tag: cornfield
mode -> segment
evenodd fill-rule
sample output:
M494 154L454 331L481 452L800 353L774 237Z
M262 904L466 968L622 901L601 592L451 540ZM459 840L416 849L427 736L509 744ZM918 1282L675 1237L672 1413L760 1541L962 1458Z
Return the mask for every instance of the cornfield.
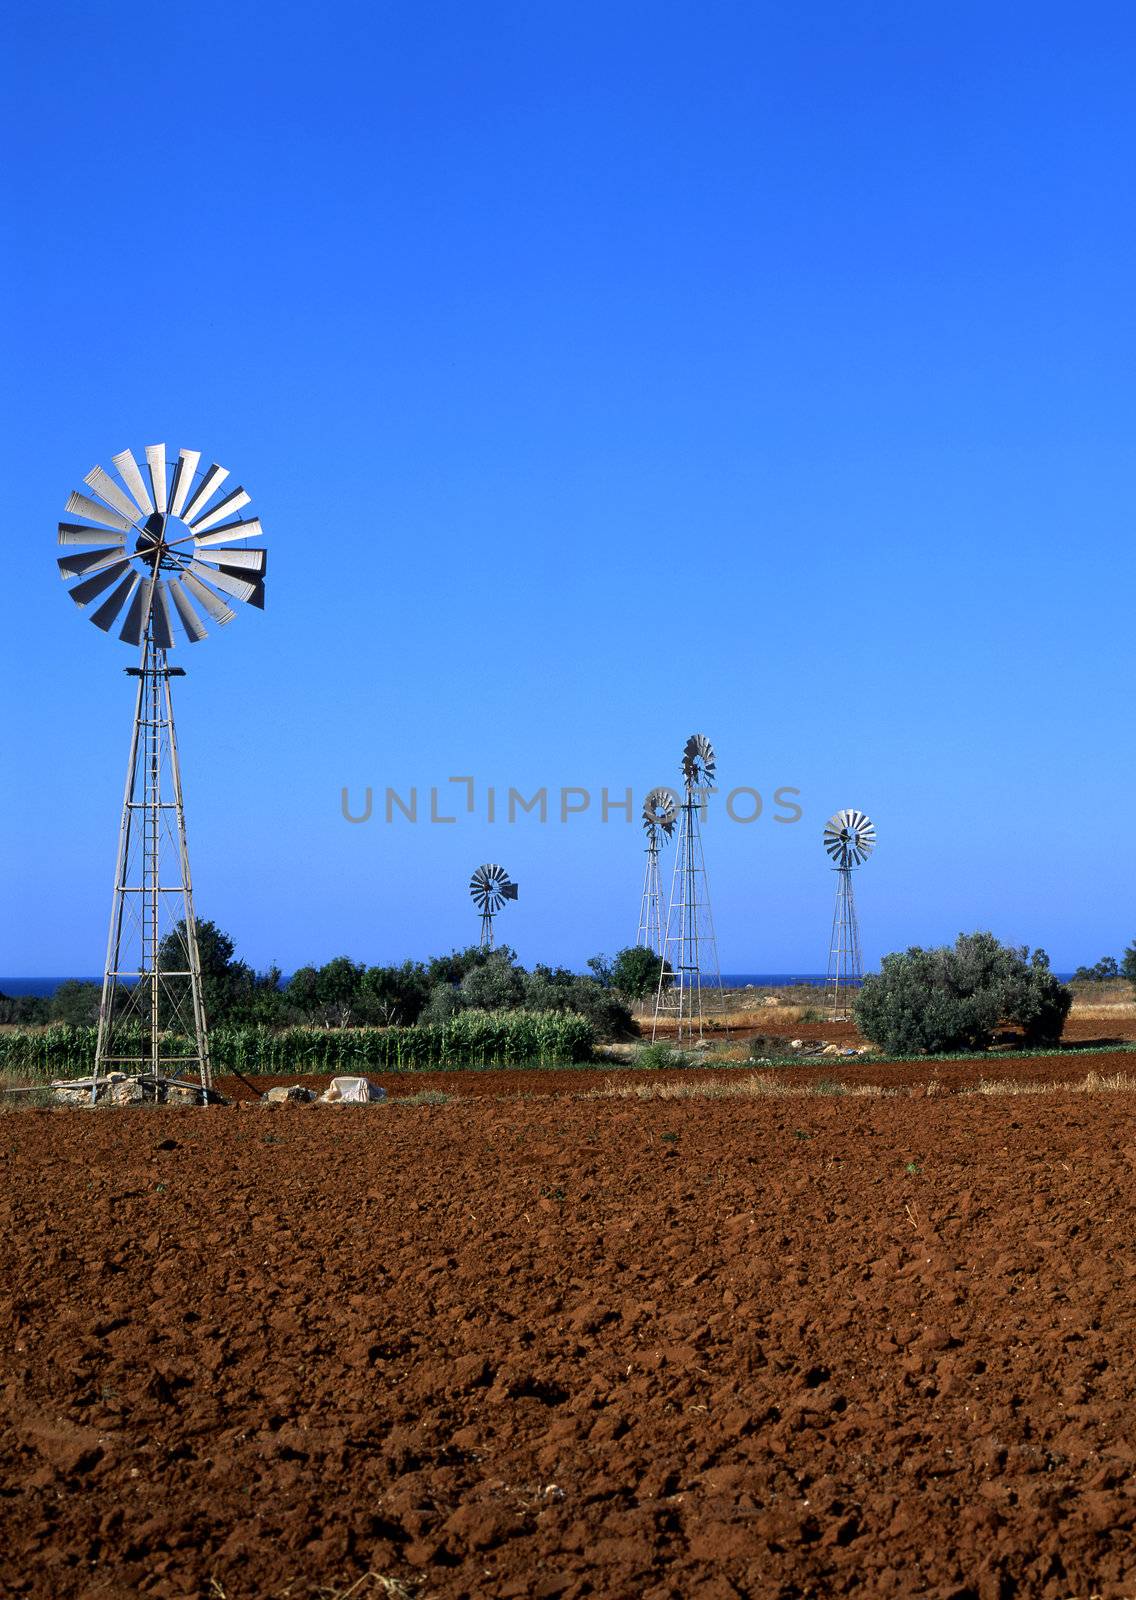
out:
M209 1034L213 1071L276 1074L299 1072L361 1073L366 1071L409 1072L441 1068L497 1066L553 1066L589 1060L595 1040L591 1024L579 1014L552 1012L486 1012L462 1011L445 1024L421 1024L405 1027L344 1029L294 1027L283 1029L219 1026ZM42 1030L0 1034L0 1073L17 1073L40 1078L79 1076L93 1071L97 1029L57 1024ZM163 1038L162 1055L173 1057L189 1053L191 1041L169 1034ZM128 1053L126 1031L117 1035L116 1054ZM143 1031L135 1028L132 1039L141 1054Z

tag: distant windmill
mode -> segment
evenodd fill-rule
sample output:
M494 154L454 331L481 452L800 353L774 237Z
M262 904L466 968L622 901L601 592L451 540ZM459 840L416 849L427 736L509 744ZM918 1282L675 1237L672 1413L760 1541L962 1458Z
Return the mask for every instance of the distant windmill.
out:
M831 934L825 997L831 1020L838 1020L847 1009L851 992L860 988L863 979L860 937L853 892L852 871L866 860L875 848L877 832L867 815L856 810L844 809L830 818L824 829L824 845L838 875L836 901Z
M510 880L504 868L496 864L484 864L476 870L470 880L470 893L481 914L480 946L490 951L493 947L493 919L507 900L516 900L518 896L518 885Z
M666 921L659 872L659 851L669 840L674 830L677 817L677 797L672 789L660 787L650 791L644 802L642 818L647 841L645 870L637 944L662 956Z
M680 809L680 826L655 1010L653 1038L661 1018L672 1015L676 1018L676 1041L703 1037L702 990L705 984L722 989L699 822L705 795L715 776L716 756L707 737L694 733L684 747L682 762L684 797Z
M168 664L167 653L185 637L191 645L207 637L204 616L221 625L234 618L230 597L263 609L266 550L244 543L262 533L259 519L238 517L251 496L239 487L215 499L229 472L216 464L200 473L201 452L184 449L169 463L164 444L147 446L145 474L129 448L112 458L118 478L96 465L83 480L92 494L71 493L66 514L83 520L58 523L58 543L75 551L57 560L71 598L104 633L115 627L121 640L141 650L139 665L126 668L137 684L91 1093L97 1099L100 1081L112 1068L147 1076L194 1074L207 1102L211 1076L171 685L185 670Z

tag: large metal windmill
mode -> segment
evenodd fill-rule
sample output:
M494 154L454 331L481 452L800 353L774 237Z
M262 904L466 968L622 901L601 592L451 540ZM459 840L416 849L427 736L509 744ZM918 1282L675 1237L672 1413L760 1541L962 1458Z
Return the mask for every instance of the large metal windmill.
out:
M831 1020L838 1020L846 1013L853 992L861 987L863 976L859 929L853 892L852 873L872 853L876 843L875 827L865 813L846 808L830 818L824 829L824 845L837 873L837 888L826 981L826 1004Z
M185 670L168 664L167 653L183 637L191 644L207 637L206 619L224 625L235 615L230 598L263 608L266 551L245 542L262 534L259 519L239 517L251 498L240 486L216 498L230 473L215 463L202 473L200 451L182 450L172 463L161 444L145 447L145 473L129 449L112 458L118 479L96 465L83 481L92 494L72 493L59 529L59 544L77 548L57 561L63 580L78 579L68 594L99 628L140 649L139 665L126 668L137 684L99 1018L92 1100L111 1069L146 1076L196 1077L207 1101L212 1079L170 682Z
M516 900L518 896L518 885L510 880L504 868L496 864L485 864L478 867L471 877L469 891L481 915L480 942L481 947L488 950L493 948L493 919L507 900Z
M676 1020L675 1042L703 1037L702 988L712 986L721 991L721 981L699 822L706 795L715 778L716 756L707 737L696 733L687 740L682 759L684 798L679 808L680 825L658 988L652 1037L656 1035L660 1019L672 1014Z
M646 839L646 862L637 939L637 946L648 948L658 955L662 956L665 931L664 905L659 874L659 851L672 837L678 813L678 801L674 791L665 787L651 789L644 802L642 818Z

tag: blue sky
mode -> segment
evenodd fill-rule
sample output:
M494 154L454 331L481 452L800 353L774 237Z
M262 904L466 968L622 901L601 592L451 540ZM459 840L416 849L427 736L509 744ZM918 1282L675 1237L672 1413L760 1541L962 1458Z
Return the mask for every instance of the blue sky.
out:
M712 812L705 840L724 971L823 967L833 886L819 838L829 812L852 804L877 821L880 848L857 879L866 957L980 926L1045 947L1061 968L1119 949L1136 935L1131 713L1136 21L1129 7L1000 4L332 4L321 6L44 5L9 20L4 63L4 764L0 786L0 973L96 972L101 963L131 706L127 647L89 627L54 575L54 522L91 464L158 440L204 450L251 490L270 544L269 599L193 651L177 699L197 899L254 963L424 955L477 934L465 882L479 861L501 860L522 886L499 929L526 958L571 963L634 940L642 864L638 827L598 819L599 791L673 781L688 733L711 735L724 785L757 787L767 811L744 827ZM477 811L448 826L381 821L382 789L443 786L451 774L475 775ZM594 810L567 823L485 821L486 786L591 788ZM340 817L340 789L373 785L380 816L354 828ZM800 789L801 823L775 825L772 793Z

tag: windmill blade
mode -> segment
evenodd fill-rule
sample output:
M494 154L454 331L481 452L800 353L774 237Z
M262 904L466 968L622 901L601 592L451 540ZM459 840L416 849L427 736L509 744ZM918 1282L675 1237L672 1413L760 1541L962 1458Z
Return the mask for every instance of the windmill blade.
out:
M167 492L167 466L164 444L147 445L145 452L147 460L153 498L157 511L166 514L168 505Z
M181 574L182 582L211 618L221 626L235 618L235 612L216 594L188 570Z
M65 509L68 513L84 517L103 526L124 531L131 531L134 527L134 522L80 493L74 492L69 497Z
M188 570L199 578L206 580L217 588L246 602L251 602L257 586L254 581L236 577L193 559L190 563Z
M137 508L101 466L95 466L83 481L125 518L129 527L135 525L138 513Z
M191 643L198 642L207 636L207 631L191 602L180 579L174 578L169 581L168 588L180 621Z
M153 578L146 578L141 580L128 609L119 637L126 642L137 645L141 642L150 614L154 582Z
M70 598L82 608L116 581L130 565L124 560L115 567L107 567L96 575L87 578L68 591Z
M62 522L58 523L58 544L66 546L71 545L114 544L121 548L125 543L125 535L109 536L101 529L91 528L80 524Z
M191 513L187 513L185 521L197 534L214 526L224 518L238 511L251 502L251 496L242 488L237 488L204 517L200 517L195 521Z
M175 643L172 625L172 618L164 579L155 584L150 622L151 636L155 645L159 648L166 649L172 648Z
M241 568L224 565L215 569L218 575L224 575L239 582L251 585L254 592L244 597L247 603L255 606L260 609L264 609L264 592L263 575ZM218 578L214 577L212 581L216 582Z
M108 547L57 559L57 563L62 578L67 579L78 576L85 572L92 572L110 565L125 565L127 560L120 547Z
M257 572L264 572L266 563L266 551L262 548L242 549L211 548L205 551L198 550L197 554L202 561L213 563L229 568L247 568Z
M201 458L201 452L182 449L179 454L179 459L175 469L170 501L170 511L174 516L181 517L183 507Z
M104 631L108 631L118 616L126 602L133 593L140 580L137 574L130 572L111 594L91 615L90 621ZM75 599L76 590L70 592Z
M209 470L181 515L187 525L191 525L194 518L200 513L224 480L230 475L228 470L214 463Z
M239 520L205 534L201 533L202 524L199 523L195 535L195 542L198 548L213 545L225 544L234 540L264 537L260 518L251 518L244 521Z
M127 449L112 458L112 463L127 486L141 512L147 516L153 513L154 505L138 465L131 451Z

